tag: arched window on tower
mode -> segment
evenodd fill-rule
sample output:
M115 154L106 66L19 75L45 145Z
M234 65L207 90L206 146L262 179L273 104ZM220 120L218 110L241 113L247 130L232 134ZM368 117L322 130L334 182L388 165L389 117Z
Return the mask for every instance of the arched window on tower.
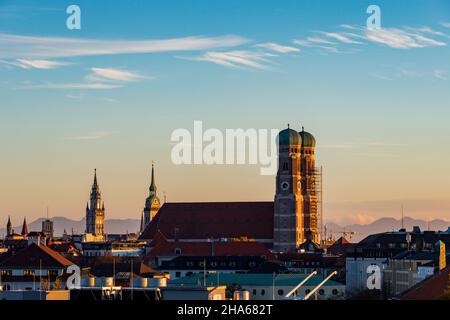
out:
M288 164L289 163L285 162L283 164L283 171L288 171Z

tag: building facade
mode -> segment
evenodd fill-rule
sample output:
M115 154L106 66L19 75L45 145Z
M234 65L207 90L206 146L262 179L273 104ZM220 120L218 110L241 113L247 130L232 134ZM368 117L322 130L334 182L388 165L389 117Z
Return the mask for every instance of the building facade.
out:
M149 196L146 198L145 205L141 219L141 225L140 232L142 233L147 226L153 219L157 213L160 208L161 204L156 192L157 190L154 173L154 165L152 164L151 178L149 190Z
M94 241L105 241L104 225L105 213L105 209L104 202L102 202L101 195L99 187L97 180L96 170L95 168L94 180L90 196L90 201L86 207L86 222L85 241L89 242Z
M152 166L152 177L149 196L141 219L141 240L151 241L160 229L170 241L194 241L201 242L209 239L232 238L250 238L262 243L277 252L291 252L297 250L301 244L305 242L308 234L310 240L316 243L320 243L318 208L318 191L316 185L315 152L316 141L314 137L303 129L299 132L288 127L280 132L278 136L278 168L276 180L274 201L266 202L227 202L165 203L160 209L160 203L156 193L156 186L154 180L154 170Z

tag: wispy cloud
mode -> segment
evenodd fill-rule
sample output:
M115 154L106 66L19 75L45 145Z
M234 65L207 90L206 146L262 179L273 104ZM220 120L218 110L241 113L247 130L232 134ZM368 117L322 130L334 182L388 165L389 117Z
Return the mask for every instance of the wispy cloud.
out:
M94 67L91 69L92 73L85 78L91 81L119 81L126 82L137 81L143 79L148 79L151 77L147 77L135 72L120 69L108 68L100 68Z
M323 32L324 35L330 38L332 38L344 43L349 44L363 44L360 42L352 39L346 35L338 33L328 32Z
M70 99L73 99L78 100L83 99L83 95L71 94L67 94L66 97Z
M298 48L293 47L289 46L286 46L275 43L263 43L261 44L257 44L256 47L262 48L279 53L289 53L298 52L301 50Z
M397 28L391 28L369 29L362 26L348 25L341 25L339 30L331 32L325 31L315 31L314 33L322 36L310 36L303 40L297 39L293 41L296 44L305 47L315 47L333 53L342 53L347 52L340 49L343 45L362 45L368 43L372 43L398 49L411 49L429 47L439 47L448 45L441 39L449 37L442 32L433 29L427 26L416 28L411 27ZM335 41L327 40L331 39Z
M370 76L377 79L382 80L390 81L394 80L393 78L379 73L369 73L369 77Z
M433 74L435 78L442 80L446 80L448 79L447 72L442 70L434 70Z
M266 70L270 68L269 65L271 62L268 57L274 56L268 53L237 50L236 51L220 52L207 52L199 57L189 58L185 58L198 61L204 61L213 63L227 67L236 68L250 68L255 69Z
M98 83L80 82L76 82L74 83L47 83L43 84L29 85L22 88L27 89L89 89L87 90L96 89L111 89L120 88L123 86L118 84Z
M21 59L17 59L12 61L0 60L0 63L12 66L15 66L24 69L52 69L71 64L66 62L61 62L46 60L39 60Z
M419 33L408 32L400 29L392 28L383 28L381 29L365 29L365 38L370 41L388 46L392 48L401 49L421 48L431 46L445 46L447 43L429 38Z
M71 140L75 141L86 140L97 140L108 137L109 136L113 134L113 132L107 131L102 131L98 132L94 132L86 135L79 136L75 136L64 138L64 140Z
M335 54L338 50L335 46L334 47L335 43L321 38L312 37L308 37L308 38L301 40L303 39L294 39L293 42L295 44L304 47L317 48L325 50L329 52L334 52Z
M44 58L67 57L98 55L106 55L161 52L190 51L207 50L217 48L224 48L238 46L249 41L242 37L233 35L213 37L194 36L190 37L155 40L113 40L91 39L84 39L57 37L31 36L8 34L4 33L0 35L0 43L2 43L2 49L0 52L0 58L14 59L27 57L30 58Z
M441 22L440 24L444 27L449 28L450 28L450 22Z

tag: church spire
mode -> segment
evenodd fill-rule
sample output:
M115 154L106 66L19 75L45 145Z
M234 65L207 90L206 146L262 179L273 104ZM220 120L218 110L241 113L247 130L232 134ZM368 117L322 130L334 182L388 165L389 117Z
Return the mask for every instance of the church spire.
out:
M145 227L144 218L144 211L142 211L141 216L140 229L140 233L142 233L143 232Z
M154 173L154 163L152 163L152 164L151 181L149 189L151 195L155 195L156 193L156 189L157 189L156 187Z
M27 235L28 233L28 229L27 225L26 218L24 218L22 229L22 230L21 234L23 235Z
M96 168L94 170L94 184L92 185L97 186L97 181Z
M8 216L7 229L7 236L8 236L12 235L13 231L12 233L12 224L10 218L10 216Z

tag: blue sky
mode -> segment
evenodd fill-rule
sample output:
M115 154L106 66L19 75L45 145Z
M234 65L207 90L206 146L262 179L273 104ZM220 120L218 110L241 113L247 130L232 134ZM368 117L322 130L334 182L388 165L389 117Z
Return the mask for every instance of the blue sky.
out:
M146 196L150 163L156 161L159 187L172 201L253 200L273 199L274 177L259 176L259 166L174 166L170 160L170 133L177 128L192 128L194 120L202 120L207 128L284 128L288 122L298 130L303 124L318 140L317 159L325 167L326 218L341 222L366 222L380 216L399 214L400 203L404 203L407 215L449 219L450 201L449 191L450 129L448 125L450 93L450 3L446 1L82 1L0 1L0 145L3 151L0 193L6 198L0 202L0 218L9 215L39 217L48 205L55 214L81 219L91 182L93 168L97 166L109 217L138 217ZM382 30L370 33L365 27L368 4L380 5ZM65 9L72 3L81 7L82 30L67 30Z

